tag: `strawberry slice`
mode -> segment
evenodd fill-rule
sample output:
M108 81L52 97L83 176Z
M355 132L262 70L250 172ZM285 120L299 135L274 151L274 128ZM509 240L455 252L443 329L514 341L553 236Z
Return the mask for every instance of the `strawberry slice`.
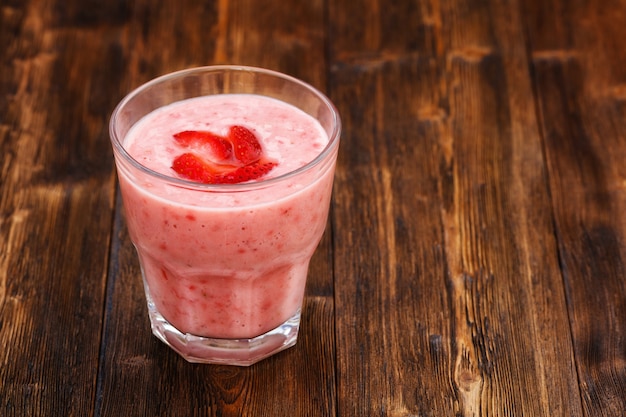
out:
M209 184L232 184L244 182L256 179L268 173L277 163L267 160L259 160L248 165L239 167L228 165L222 165L211 163L192 153L185 153L175 158L172 165L172 169L184 178L197 182Z
M178 156L173 160L172 169L184 178L197 182L204 183L212 183L215 181L216 173L212 166L203 159L192 153L185 153Z
M276 162L261 159L246 166L239 167L232 171L220 175L218 179L218 183L232 183L230 184L245 182L260 178L261 177L270 171L276 166Z
M244 165L248 165L259 160L262 155L262 147L254 134L248 129L242 126L234 125L229 129L228 138L233 145L235 158Z
M223 162L231 159L233 151L233 146L227 139L207 131L183 131L173 135L178 144L184 147L198 150L216 162Z

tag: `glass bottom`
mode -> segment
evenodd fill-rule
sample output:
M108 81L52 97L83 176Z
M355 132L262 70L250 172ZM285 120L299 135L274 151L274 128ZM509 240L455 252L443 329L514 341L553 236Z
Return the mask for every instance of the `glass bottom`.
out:
M279 326L265 333L250 339L223 339L198 336L182 332L172 325L158 312L147 291L146 292L149 315L153 334L189 362L196 363L249 366L296 344L298 333L301 313L300 309L291 317Z

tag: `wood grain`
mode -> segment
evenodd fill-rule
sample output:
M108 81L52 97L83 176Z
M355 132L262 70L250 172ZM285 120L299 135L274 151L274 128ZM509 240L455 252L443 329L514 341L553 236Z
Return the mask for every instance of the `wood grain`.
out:
M36 415L88 415L92 413L95 390L95 369L99 355L105 280L113 203L113 168L106 126L108 107L114 104L107 83L118 84L116 74L108 75L105 70L116 58L105 39L108 28L94 29L77 25L71 18L61 19L56 8L42 0L3 5L2 44L3 49L1 119L2 151L2 197L0 208L2 215L0 249L0 414L7 416Z
M556 1L550 8L537 4L526 12L533 63L549 179L561 265L565 281L579 384L586 415L603 416L623 415L626 411L626 265L626 189L624 180L626 176L626 123L625 68L626 54L622 48L615 48L617 40L623 37L626 13L623 2L613 2L610 8L591 2L573 3ZM548 34L548 26L559 29ZM561 12L558 19L553 14L555 9Z
M626 119L626 1L515 0L333 1L150 0L0 0L0 416L397 416L620 416L626 414ZM236 64L266 67L298 77L327 93L340 110L344 128L328 229L312 261L298 346L248 368L188 364L151 335L137 258L127 234L107 130L110 112L125 94L153 77L188 67L214 64Z
M386 14L337 6L332 15L342 27L357 14L373 33L347 32L339 39L332 95L347 118L346 153L337 178L337 223L349 225L335 231L337 264L336 277L340 415L527 415L582 415L578 392L552 220L545 169L519 12L495 1L478 5L462 2L425 2L411 10L386 10ZM406 28L406 37L385 38L395 26ZM339 281L344 275L355 279Z

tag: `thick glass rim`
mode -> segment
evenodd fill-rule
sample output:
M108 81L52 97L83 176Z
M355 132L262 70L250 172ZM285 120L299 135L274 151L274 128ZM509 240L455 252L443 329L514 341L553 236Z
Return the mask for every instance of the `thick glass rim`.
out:
M159 76L135 88L122 99L112 112L109 124L109 133L111 141L117 153L135 168L152 177L178 187L201 191L222 192L238 192L265 188L284 181L307 172L327 160L337 147L340 140L341 130L341 120L337 109L327 96L311 85L292 76L276 71L258 67L235 65L214 65L197 67L180 70ZM259 181L233 184L206 184L172 176L155 171L143 165L130 155L123 146L116 130L116 121L127 103L147 89L172 79L200 73L210 73L212 72L249 72L267 75L297 84L312 93L329 109L332 116L332 130L329 135L329 141L325 148L311 161L297 169L273 178L263 179Z

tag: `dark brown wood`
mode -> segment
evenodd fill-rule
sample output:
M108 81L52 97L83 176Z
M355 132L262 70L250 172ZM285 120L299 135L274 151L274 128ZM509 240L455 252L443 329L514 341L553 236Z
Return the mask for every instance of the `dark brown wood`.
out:
M0 416L469 416L620 416L626 413L626 51L626 1L467 0L300 2L237 0L98 1L94 0L0 0L0 326ZM330 96L341 112L344 130L328 229L311 264L300 337L297 346L248 368L189 364L151 335L137 259L127 234L108 135L108 118L115 105L128 91L156 76L187 67L227 63L259 66L286 72L313 84Z
M350 226L337 229L337 289L339 380L349 382L338 386L340 415L359 415L361 410L371 410L374 415L503 415L581 415L561 278L559 271L544 166L519 12L492 1L479 5L460 2L422 4L423 9L392 11L372 15L362 10L361 20L370 19L376 35L347 32L337 59L344 60L333 85L336 102L350 120L344 146L350 150L339 169L337 193L339 223ZM359 11L338 9L339 24L343 26ZM411 27L404 40L392 27ZM339 281L340 276L352 276L356 279ZM559 384L553 384L554 375L559 375ZM348 324L357 321L356 331Z
M93 411L96 374L103 320L102 314L113 208L114 184L112 153L108 142L107 121L109 109L118 99L112 92L120 88L120 71L108 71L117 57L107 40L108 28L81 25L78 19L63 19L54 5L41 1L3 3L1 9L2 56L0 114L0 134L2 146L0 272L0 412L2 416L44 415L90 415Z
M532 47L532 63L549 179L561 265L566 289L581 398L586 415L611 416L626 413L626 255L626 66L626 53L617 40L624 36L626 17L626 1L612 2L610 7L592 2L557 2L548 7L540 3L527 6L526 18ZM554 10L559 10L560 18L555 19Z

